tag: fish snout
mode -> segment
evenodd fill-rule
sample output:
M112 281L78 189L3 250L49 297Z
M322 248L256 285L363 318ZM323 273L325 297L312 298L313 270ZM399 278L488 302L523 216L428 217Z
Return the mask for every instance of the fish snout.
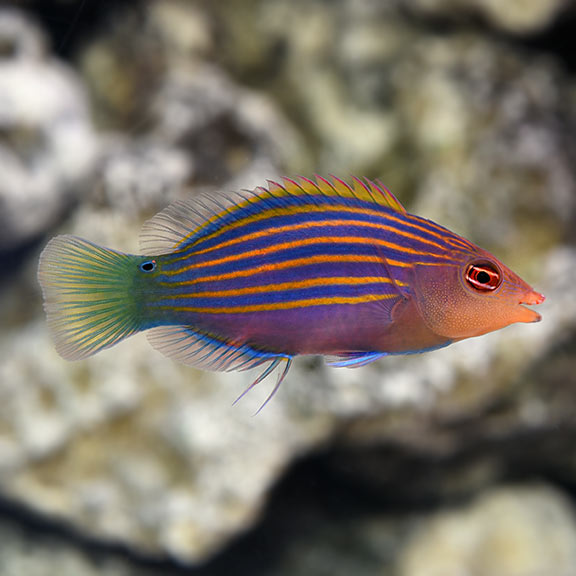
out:
M519 303L521 311L521 319L518 321L527 323L538 322L541 320L541 315L537 312L525 306L539 305L545 301L545 296L533 290L529 290L522 298Z
M545 301L545 296L535 291L530 291L524 298L520 303L528 305L539 305Z

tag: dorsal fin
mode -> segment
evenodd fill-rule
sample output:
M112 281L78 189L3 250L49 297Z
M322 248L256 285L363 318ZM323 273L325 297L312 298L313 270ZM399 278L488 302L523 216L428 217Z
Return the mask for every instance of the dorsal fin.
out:
M378 181L372 181L366 178L352 177L352 185L332 175L328 178L316 175L314 180L302 177L298 177L294 179L283 178L283 185L273 182L268 183L274 186L283 189L290 194L298 195L304 194L315 194L320 193L326 196L335 196L344 198L357 199L381 205L396 211L403 213L407 211L392 193Z
M158 255L172 253L191 238L201 235L203 230L207 230L210 224L217 227L217 222L223 220L237 207L246 205L250 200L258 197L266 189L257 189L253 191L249 191L225 193L201 194L192 200L174 202L145 222L140 234L140 246L142 254L149 255Z
M268 181L268 188L259 187L252 191L210 194L204 194L189 202L177 202L169 206L144 224L140 238L142 253L149 255L158 255L173 252L216 230L224 224L236 221L260 211L284 207L288 198L305 197L312 202L315 197L355 199L379 205L400 212L405 212L404 208L391 192L386 189L381 183L354 177L350 184L334 176L326 178L317 175L314 180L302 177L292 178L282 178L282 182Z

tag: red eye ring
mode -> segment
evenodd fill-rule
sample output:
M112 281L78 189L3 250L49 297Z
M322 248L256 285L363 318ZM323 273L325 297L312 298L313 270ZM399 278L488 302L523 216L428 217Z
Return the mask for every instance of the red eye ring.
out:
M482 292L488 292L494 290L500 286L502 279L501 271L491 262L477 262L469 265L465 274L465 278L468 284L477 291Z

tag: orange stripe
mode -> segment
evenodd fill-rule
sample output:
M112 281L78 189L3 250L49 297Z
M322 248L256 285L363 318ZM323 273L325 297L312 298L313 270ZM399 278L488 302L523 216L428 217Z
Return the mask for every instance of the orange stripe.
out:
M356 178L353 179L355 183L360 183L365 192L369 195L368 199L362 198L357 189L352 187L342 180L335 178L336 183L331 182L324 178L319 177L320 183L304 178L298 179L306 185L312 186L312 190L305 190L298 180L283 179L292 187L292 191L275 182L269 182L269 189L262 187L256 188L248 199L238 203L215 215L185 237L179 245L184 243L199 232L202 228L216 221L224 214L232 214L247 206L261 203L266 197L281 198L288 196L321 196L359 199L365 201L371 201L377 205L390 208L386 201L381 205L373 195L373 186L379 194L390 195L402 210L402 214L413 219L420 219L420 217L407 213L394 196L390 194L384 186L386 193L382 191L377 183L369 182L370 188L366 187L365 183ZM425 231L434 236L448 241L453 238L446 238L446 229L429 220L427 222L435 227L440 233L436 234L428 229L398 218L392 218L398 222L410 225L419 230ZM346 211L360 211L367 214L382 215L382 211L347 207L340 207ZM260 214L266 214L262 212L240 222L236 226L231 225L224 227L227 229L260 220ZM285 209L272 209L267 212L288 213L292 212L297 213L296 207L289 207ZM304 212L313 210L322 211L330 208L328 207L309 206L304 208ZM204 238L210 238L218 235L221 231L216 232ZM468 246L472 246L467 240L462 239ZM459 239L458 235L454 235L454 240Z
M175 271L167 271L163 273L167 276L174 276L186 271L244 259L248 257L267 255L284 250L323 243L331 243L344 244L342 243L376 245L412 254L424 256L431 254L406 248L396 244L380 240L362 237L320 237L308 239L303 239L298 241L281 243L261 249L257 249L238 254L231 255L206 262L196 264L192 264ZM452 259L450 255L433 255L438 258L449 261Z
M192 280L173 282L175 281L166 282L158 281L160 285L167 287L190 285L205 282L216 282L226 280L252 276L270 271L283 270L295 267L319 264L330 262L334 262L338 263L343 262L363 262L382 263L382 258L378 256L340 256L319 255L306 258L302 258L270 264L262 265L247 269L209 276L201 276ZM459 264L453 264L446 262L415 262L409 263L388 259L387 263L392 266L399 267L407 267L419 265L426 265L459 266ZM404 286L408 284L397 282L397 285Z
M397 234L435 247L443 251L447 249L433 241L424 239L421 237L402 230L398 230L393 227L378 223L368 222L361 220L351 220L333 219L335 220L313 221L296 224L274 227L259 231L235 238L203 250L194 251L195 256L203 254L223 248L255 239L263 238L277 234L311 228L323 228L329 226L344 226L348 225L392 231Z
M315 212L339 211L349 213L360 213L369 216L383 217L381 211L355 207L339 206L298 206L282 208L276 208L267 210L227 225L220 229L198 239L193 245L200 244L205 241L214 239L228 231L243 227L256 222L268 219L273 216L279 216ZM474 247L464 239L460 240L458 236L453 237L447 235L444 229L430 221L426 221L438 229L440 233L433 232L425 227L388 213L386 217L393 221L407 226L455 246ZM188 241L191 236L196 235L204 225L185 237L177 246L181 247ZM426 242L431 242L416 236L411 237ZM187 253L179 259L185 259L189 257L188 250ZM399 230L390 227L389 229L401 234ZM417 216L405 214L418 220ZM237 207L244 206L241 202ZM215 220L210 219L207 223Z
M391 219L414 227L427 232L433 236L442 238L451 243L469 249L474 249L477 247L465 238L451 231L431 220L412 214L406 213L406 216L410 221L405 221L390 215ZM438 230L438 233L433 232L424 226L415 223L414 220L419 221L425 221L426 224Z
M305 191L295 180L285 179L298 190L289 191L284 187L276 182L268 181L269 188L259 187L250 192L251 196L245 200L234 205L206 220L203 224L186 236L183 239L178 245L179 247L204 228L217 221L224 214L233 214L250 205L261 203L267 197L280 198L288 196L293 196L310 195L310 192ZM332 186L333 194L323 191L314 183L316 190L313 195L340 196ZM275 192L271 192L272 188L274 188ZM260 191L257 195L256 190ZM351 193L353 191L348 187Z
M272 271L288 269L295 267L319 264L332 262L337 263L354 263L359 262L382 263L382 258L378 256L351 256L317 255L304 258L300 258L274 263L257 266L247 269L207 276L202 276L190 281L170 282L158 282L166 286L176 286L206 282L212 282L251 276L261 273ZM407 267L411 265L405 262L387 259L388 264L397 267Z
M290 309L311 306L319 306L335 304L354 304L366 302L376 302L382 300L388 300L399 296L396 294L386 294L382 295L368 295L362 296L340 297L315 298L296 300L295 301L241 306L221 307L187 307L159 306L160 309L181 312L206 313L245 313L259 311L270 311Z
M221 297L273 292L306 288L319 286L332 285L352 285L375 284L393 284L392 280L386 277L378 276L367 277L324 277L314 278L298 281L293 281L274 284L263 285L233 289L214 291L197 292L189 294L180 294L171 296L167 295L167 298ZM406 286L406 284L395 282L400 286Z

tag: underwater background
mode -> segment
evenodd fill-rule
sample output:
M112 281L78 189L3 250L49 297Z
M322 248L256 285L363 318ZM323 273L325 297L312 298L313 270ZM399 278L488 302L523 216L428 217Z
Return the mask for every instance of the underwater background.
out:
M318 576L576 576L576 6L568 0L14 0L0 5L0 576L191 575ZM429 354L389 358L356 370L326 368L318 358L299 358L274 399L254 417L274 384L264 382L233 407L234 400L254 378L254 373L207 373L176 364L150 348L143 334L84 362L69 363L59 358L48 336L36 275L39 252L51 236L69 232L129 252L137 252L141 224L172 201L218 191L252 188L283 176L314 174L379 178L411 212L430 218L491 251L546 296L540 325L518 325Z

